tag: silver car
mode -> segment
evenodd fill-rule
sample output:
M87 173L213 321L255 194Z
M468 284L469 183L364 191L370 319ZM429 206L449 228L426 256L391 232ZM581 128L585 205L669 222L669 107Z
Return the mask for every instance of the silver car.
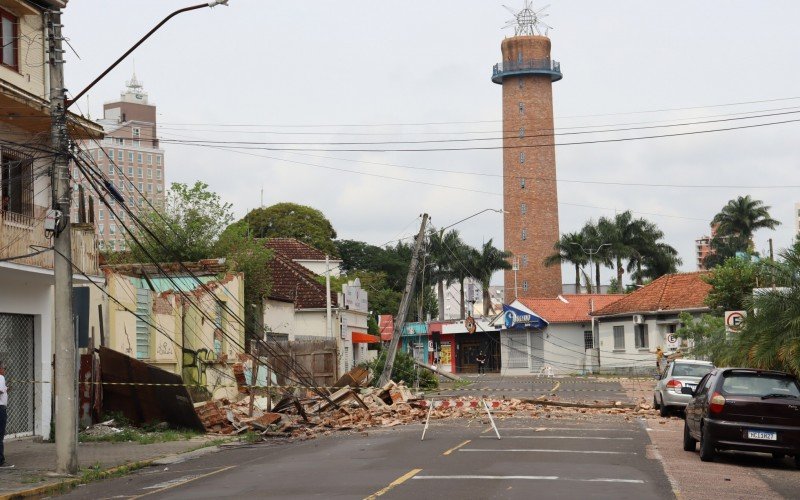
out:
M714 368L713 364L707 361L678 359L670 361L660 375L654 390L653 403L655 408L660 410L660 415L666 417L672 409L685 408L693 396L680 393L683 387L695 388L700 380L704 376Z

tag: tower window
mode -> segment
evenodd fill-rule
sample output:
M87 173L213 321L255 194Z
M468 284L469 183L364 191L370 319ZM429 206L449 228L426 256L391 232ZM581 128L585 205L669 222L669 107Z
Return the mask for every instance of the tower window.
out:
M522 63L523 61L523 56L522 52L519 52L517 55L517 61L518 63Z
M522 259L522 265L523 267L527 267L528 265L528 257L527 255L523 255L521 261Z
M526 186L526 179L524 178L520 178L520 183L521 189L524 189Z
M527 292L529 288L529 285L527 280L524 280L522 285L523 291Z
M525 134L525 128L523 127L522 126L519 130L519 136L520 138L524 138Z
M523 215L527 213L527 207L526 203L522 203L520 209L522 215L523 213Z
M525 105L523 102L519 102L518 104L519 108L519 111L521 114L525 112Z
M525 162L525 153L523 150L519 155L519 160L520 164L524 164Z
M527 239L527 231L526 229L522 229L521 238L523 241Z
M523 85L523 80L521 77L517 79L518 81L518 87L519 89L523 89L524 83Z

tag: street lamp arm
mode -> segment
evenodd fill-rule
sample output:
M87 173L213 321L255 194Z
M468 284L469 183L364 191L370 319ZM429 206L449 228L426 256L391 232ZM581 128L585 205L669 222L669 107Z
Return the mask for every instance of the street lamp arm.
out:
M462 219L440 229L440 232L443 232L444 230L454 226L488 211L493 211L499 213L508 213L502 209L486 208L476 213Z
M67 100L66 105L67 109L84 95L137 48L162 26L174 17L182 13L203 8L212 8L218 5L227 5L228 0L212 0L204 3L176 10L167 16L147 33L87 86L72 99Z

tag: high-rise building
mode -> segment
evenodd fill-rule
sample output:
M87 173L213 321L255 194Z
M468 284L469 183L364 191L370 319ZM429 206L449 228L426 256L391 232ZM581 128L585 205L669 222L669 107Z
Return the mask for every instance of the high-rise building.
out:
M163 207L165 192L165 167L164 150L160 148L157 133L156 105L149 102L148 95L134 73L118 100L104 103L103 118L96 121L104 127L105 137L102 141L87 141L83 143L84 156L98 167L114 185L127 204L135 213L150 210L150 203L155 207ZM115 207L119 219L100 203L94 203L94 218L100 250L125 250L125 231L122 226L131 224L121 208ZM77 169L73 169L76 182L81 184L88 195L94 195L94 191ZM78 203L73 203L74 211L77 211ZM112 206L119 203L111 199Z
M552 92L552 83L562 78L560 64L550 58L551 40L540 33L542 15L532 10L528 2L516 16L515 36L507 38L501 44L502 62L494 66L492 81L503 86L503 140L504 243L505 249L513 254L514 270L505 271L505 299L510 302L517 296L540 297L557 297L562 291L561 270L559 266L546 267L543 262L553 251L554 244L559 240L559 228Z

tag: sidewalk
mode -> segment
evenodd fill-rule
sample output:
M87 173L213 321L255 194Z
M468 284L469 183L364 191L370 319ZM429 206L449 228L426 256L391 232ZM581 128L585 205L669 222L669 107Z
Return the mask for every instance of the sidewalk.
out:
M49 476L55 469L55 443L41 442L31 438L4 442L6 463L15 465L14 469L0 469L0 499L31 489L55 485L72 478L53 477ZM101 471L128 464L151 461L168 455L183 453L213 444L214 439L206 436L200 436L187 440L151 444L95 442L79 444L78 453L80 470L76 478L80 479L86 469L94 468Z

